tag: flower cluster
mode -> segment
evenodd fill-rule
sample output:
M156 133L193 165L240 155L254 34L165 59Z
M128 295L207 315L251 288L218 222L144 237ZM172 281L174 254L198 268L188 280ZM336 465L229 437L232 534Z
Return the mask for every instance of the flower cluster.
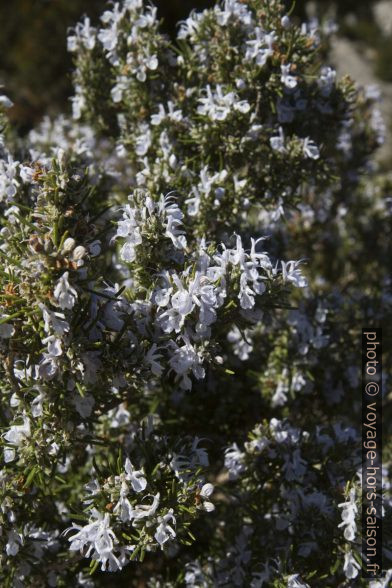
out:
M162 34L156 8L139 0L122 0L109 5L98 23L86 17L69 32L68 47L75 59L72 117L46 118L24 138L16 137L5 118L11 101L0 96L0 348L1 362L0 583L5 586L142 586L321 588L363 584L360 575L360 466L359 329L364 320L377 324L392 316L392 281L389 276L392 175L379 172L370 158L386 132L377 110L375 89L361 89L348 77L339 80L328 56L328 28L314 21L300 25L277 0L225 0L180 22L175 41ZM385 519L391 519L391 444L387 435L383 474ZM392 569L370 587L388 586ZM391 547L386 543L384 564L391 569ZM389 363L384 361L385 379L391 378Z
M189 529L190 522L201 510L212 512L215 507L209 499L215 487L210 483L204 483L197 457L199 453L203 453L203 468L209 465L208 457L205 449L198 448L199 439L195 439L187 448L183 448L182 463L180 467L187 470L186 477L178 476L169 458L170 452L166 453L168 441L153 432L151 426L147 432L139 431L138 438L144 443L143 452L145 465L139 469L135 468L128 456L122 466L117 459L117 474L111 474L100 480L96 478L86 485L84 503L88 509L88 519L85 525L75 523L63 532L70 543L70 550L80 552L83 556L91 559L92 566L101 565L101 569L113 572L120 570L132 561L138 560L143 561L146 552L168 550L170 545L192 539ZM152 461L158 459L158 463L152 468Z
M126 2L105 13L95 43L84 41L87 24L70 37L71 50L78 51L74 105L78 104L76 116L96 123L116 117L118 122L110 127L118 152L135 166L137 186L160 192L169 188L189 195L188 214L193 225L202 230L225 231L227 225L236 228L246 225L249 217L242 214L244 210L273 209L284 193L286 207L298 203L305 194L304 187L325 188L334 174L347 175L352 156L335 148L345 133L346 143L362 136L361 153L355 152L356 159L365 158L372 150L382 131L376 115L370 114L369 101L347 80L337 81L335 70L329 66L318 66L318 50L321 40L314 27L298 29L274 2L264 12L259 1L253 0L245 3L227 1L211 10L193 14L179 27L178 38L180 51L175 55L169 47L169 40L159 32L155 9L143 6L142 2ZM99 96L108 79L113 81L111 107ZM90 79L92 70L97 72L97 97ZM372 118L372 123L364 128L360 115ZM106 76L98 87L99 73ZM237 217L236 223L229 217L232 213Z

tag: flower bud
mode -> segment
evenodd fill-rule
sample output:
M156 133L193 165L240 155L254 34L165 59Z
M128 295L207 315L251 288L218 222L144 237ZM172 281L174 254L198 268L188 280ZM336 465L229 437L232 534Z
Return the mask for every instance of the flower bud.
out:
M13 106L13 102L6 96L5 95L1 95L0 98L0 106L4 107L5 108L10 108Z
M73 254L73 260L78 260L82 259L85 255L86 254L86 250L85 247L81 246L78 246L74 249Z
M91 257L95 257L99 255L101 251L101 245L100 241L96 240L89 245L89 252L91 256Z
M62 252L64 254L68 253L74 249L76 244L75 240L73 238L69 237L64 242L61 253Z
M169 164L172 169L175 169L177 165L177 159L175 155L176 154L171 154L169 158Z
M290 18L286 15L284 16L283 16L281 20L281 24L283 28L287 29L289 28L291 23L290 22Z

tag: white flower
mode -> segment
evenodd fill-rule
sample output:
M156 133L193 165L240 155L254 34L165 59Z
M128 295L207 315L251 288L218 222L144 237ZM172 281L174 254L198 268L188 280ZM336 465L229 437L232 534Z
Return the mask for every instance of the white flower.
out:
M111 418L110 425L111 428L118 428L129 424L131 416L129 412L125 407L123 403L116 408L112 410L107 414Z
M137 10L142 8L143 6L143 0L124 0L124 6L130 11L137 11Z
M0 107L9 108L13 107L13 103L8 97L4 95L0 95Z
M153 517L159 505L160 497L160 493L158 493L153 497L153 501L151 505L141 504L136 505L132 512L132 518L138 520L145 518Z
M244 473L246 468L245 463L245 453L240 451L239 446L235 443L229 447L225 450L225 454L224 465L228 469L229 473L229 477L232 481L236 479L243 473Z
M8 556L14 556L18 553L20 548L23 543L23 536L12 529L7 535L7 541L5 551Z
M160 307L165 307L169 304L173 290L173 288L169 287L166 288L164 287L160 288L157 288L154 292L153 299L155 304L156 304Z
M330 94L335 83L336 77L336 71L330 67L324 67L321 69L321 73L317 83L320 89L320 92L323 97L328 97Z
M214 121L224 121L233 109L244 114L248 113L251 107L249 103L245 100L240 100L235 92L231 92L224 94L221 86L217 84L215 92L213 91L208 84L205 91L207 96L199 98L199 103L200 105L197 110L198 113L207 116Z
M361 568L360 564L357 562L353 555L351 551L345 554L344 561L343 570L345 574L347 579L353 579L357 577L358 576L358 572Z
M191 296L188 291L183 288L181 283L181 288L176 293L172 295L171 302L173 308L181 315L186 316L191 313L194 308L194 304Z
M390 585L390 581L392 578L392 569L386 570L386 574L384 578L379 578L381 579L374 580L369 583L369 588L388 588Z
M118 103L121 102L123 95L124 92L128 89L129 85L129 79L125 76L119 76L116 81L116 83L111 90L111 96L114 103Z
M34 170L33 168L29 166L21 165L20 168L20 176L24 183L31 183L33 180L34 174Z
M8 155L7 158L1 159L0 157L0 201L4 200L8 202L12 201L17 192L19 184L18 180L16 178L19 165L19 161L14 161L11 155Z
M282 127L279 127L279 134L278 136L274 136L270 138L270 144L272 149L281 153L284 153L286 150L284 133Z
M53 312L52 310L48 310L43 304L39 304L39 306L42 311L42 315L44 320L45 326L45 332L50 333L51 327L57 335L63 335L69 331L69 325L65 319L64 315L60 312Z
M159 517L158 520L159 524L154 535L155 538L161 547L170 539L176 537L176 533L172 526L169 523L169 522L175 525L176 520L173 514L173 509L170 509L167 514L162 517Z
M169 193L165 198L161 197L161 198L157 206L158 215L164 218L165 232L166 237L170 238L175 248L179 249L183 249L186 247L187 243L184 230L181 227L184 216L177 204L173 199Z
M120 493L120 497L118 502L114 509L113 508L113 513L118 515L123 522L131 521L133 517L133 507L129 501L126 497L129 492L129 488L127 484L124 479L121 483Z
M187 588L208 588L208 584L200 564L198 561L186 563L185 567L186 571L184 580Z
M271 404L273 407L282 406L287 403L287 396L289 389L288 381L284 379L280 379L277 384L274 395L271 400Z
M287 588L310 588L309 585L302 581L298 573L293 575L290 575L287 580Z
M116 237L122 237L126 238L126 241L122 247L120 252L120 256L123 261L130 262L134 261L136 256L136 252L135 248L142 243L142 238L138 224L137 215L137 210L128 205L126 205L124 209L122 220L119 221L117 230Z
M132 208L127 204L124 209L123 216L122 220L119 221L117 225L117 232L116 237L127 237L131 236L137 226L136 215L136 210Z
M157 7L148 6L145 13L141 13L138 18L135 24L135 27L142 28L152 27L156 23ZM131 9L135 10L136 8L140 8L144 5L138 0L131 0Z
M198 32L199 28L199 24L203 18L203 14L193 11L189 17L184 21L180 21L180 26L179 31L177 35L178 39L185 39L188 37L192 37Z
M197 436L193 441L190 449L186 446L181 447L178 453L174 452L170 464L170 466L175 473L176 477L185 483L193 476L195 472L200 466L205 467L209 465L209 459L206 450L202 447L198 447L201 440Z
M73 35L68 36L67 41L67 45L68 51L73 52L77 51L78 45L82 45L85 49L91 50L94 48L96 39L96 29L90 26L90 19L87 17L85 17L83 22L79 22L75 27Z
M154 375L158 377L162 375L164 369L160 362L161 358L163 357L161 353L158 352L158 348L155 342L152 346L147 352L144 359L150 367L151 371Z
M54 357L58 357L62 355L63 351L62 352L62 347L61 340L53 335L50 335L42 340L43 343L47 344L48 348L48 354Z
M77 299L77 293L75 289L70 285L68 279L69 275L68 272L65 272L58 281L55 287L54 292L54 297L59 305L61 309L72 309Z
M39 363L38 369L39 377L44 379L49 380L53 379L57 372L58 367L58 363L55 356L44 352L43 357Z
M294 76L290 74L291 68L291 64L286 64L288 65L281 65L281 80L285 87L289 89L294 89L297 85L297 78Z
M274 51L273 45L277 40L277 36L274 32L270 33L266 33L259 27L255 27L254 32L257 38L246 42L246 51L245 58L247 61L254 60L258 66L264 66L269 58L273 55Z
M139 228L136 228L131 238L126 241L122 247L120 252L120 256L123 261L130 263L134 261L136 257L136 253L135 246L142 244L142 239Z
M151 55L146 58L146 64L147 68L153 71L155 71L158 67L159 63L158 59L156 55Z
M126 458L125 465L126 479L130 481L133 489L137 493L141 492L145 489L147 485L147 481L144 476L144 472L141 470L135 470L132 465L129 459L130 458Z
M81 117L84 109L86 105L86 100L82 93L81 92L81 88L77 86L75 88L75 96L71 97L72 108L72 112L73 118L78 121Z
M98 36L99 41L101 42L104 48L108 52L112 52L115 48L117 44L118 40L118 33L117 28L115 25L111 28L105 29L100 29Z
M136 154L140 157L142 157L147 154L148 150L149 150L152 143L152 135L150 130L147 124L143 124L145 125L141 125L141 129L142 133L136 138L135 147Z
M208 483L203 485L200 492L200 496L202 500L202 507L205 511L210 512L211 512L215 509L215 505L209 501L209 497L211 496L214 491L214 486L210 483Z
M22 445L30 436L31 432L30 425L30 421L27 416L23 416L23 425L13 425L3 436L5 440L8 444L13 445L18 447ZM4 447L4 459L6 463L13 461L16 457L16 453L15 449L8 447Z
M236 325L232 327L227 336L227 340L233 345L233 349L234 353L241 361L245 361L249 358L250 354L253 350L253 346L250 340L250 333L247 331L245 331L246 338L244 338L241 332Z
M371 127L375 132L377 136L377 141L379 145L383 144L385 140L387 128L382 114L378 108L373 108L371 116Z
M44 392L40 392L34 399L31 404L31 408L32 416L35 418L42 416L43 412L43 402L45 398L46 394Z
M266 449L270 444L270 442L266 437L262 437L260 438L252 439L251 441L247 442L245 442L245 447L248 453L260 453Z
M252 14L247 7L241 4L236 0L225 0L225 2L221 4L217 4L214 10L216 17L217 22L221 27L227 26L231 18L235 19L239 21L243 24L248 27L252 22Z
M297 287L302 288L307 286L307 281L298 268L300 261L291 261L287 262L281 261L282 273L283 280L293 283Z
M205 375L205 371L202 366L203 358L188 340L184 345L180 347L174 342L173 343L175 350L169 362L170 367L176 372L180 379L180 387L185 390L190 390L192 386L191 381L188 375L191 370L196 379L203 379Z
M342 503L338 504L338 508L342 508L342 522L337 526L341 527L345 527L344 532L344 536L347 541L354 541L356 534L357 527L355 518L358 512L358 508L355 501L356 500L355 489L351 488L349 497L347 502Z
M110 526L110 516L107 512L103 515L94 508L91 512L90 522L83 527L74 524L71 528L67 529L65 533L76 530L79 531L69 538L71 551L79 551L86 557L90 557L90 555L101 563L101 568L104 572L108 564L110 572L122 569L122 565L113 552L118 541L113 531Z
M10 223L15 224L18 222L18 217L20 214L20 210L17 206L13 205L12 204L4 213L4 215Z
M60 450L60 446L55 442L54 442L50 444L50 448L48 452L50 454L48 455L53 455L53 456L57 455Z
M200 181L197 186L193 186L191 192L192 196L185 201L188 206L188 214L194 216L198 214L200 208L201 198L205 198L209 196L215 186L215 203L219 204L219 200L225 192L225 189L218 185L225 181L228 175L228 171L223 170L212 175L209 172L208 166L204 166L199 173Z
M238 295L240 302L241 308L246 309L252 309L255 303L255 299L254 295L255 293L248 285L247 281L247 277L245 273L242 273L240 279L240 291Z
M303 144L303 152L306 157L317 160L320 156L319 148L318 147L315 143L314 141L309 138L305 138Z
M167 106L168 110L167 114L165 108L163 104L159 104L159 112L151 116L151 124L154 126L160 125L163 120L168 119L174 122L179 122L183 119L183 115L180 109L176 110L174 105L172 101L168 101Z

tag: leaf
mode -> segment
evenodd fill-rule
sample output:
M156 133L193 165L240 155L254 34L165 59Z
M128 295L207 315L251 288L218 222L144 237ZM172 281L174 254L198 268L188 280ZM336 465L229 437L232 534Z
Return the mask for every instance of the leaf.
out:
M97 569L99 564L99 560L92 560L90 564L90 568L89 575L93 575Z
M130 558L130 561L133 561L135 559L141 548L140 543L133 552Z
M25 483L23 487L26 488L30 487L32 484L35 477L38 472L38 467L36 464L30 471L26 479Z

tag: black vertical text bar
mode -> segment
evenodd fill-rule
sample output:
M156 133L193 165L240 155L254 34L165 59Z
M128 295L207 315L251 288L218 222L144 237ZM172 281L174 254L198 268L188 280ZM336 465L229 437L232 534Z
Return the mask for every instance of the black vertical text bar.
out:
M362 330L362 558L363 564L362 577L368 579L381 577L382 573L382 328L367 328Z

